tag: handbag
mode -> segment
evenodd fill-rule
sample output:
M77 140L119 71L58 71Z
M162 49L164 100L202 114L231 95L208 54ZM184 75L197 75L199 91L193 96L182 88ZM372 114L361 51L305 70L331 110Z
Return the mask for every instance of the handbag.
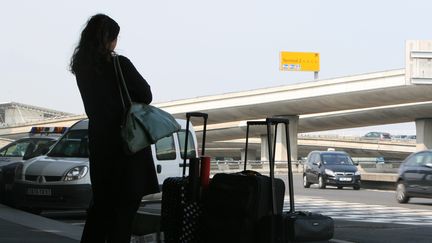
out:
M133 102L130 97L122 71L118 56L114 54L113 58L114 68L117 80L124 113L121 125L121 136L124 145L124 149L127 154L133 154L155 143L162 138L167 137L180 130L181 127L172 115L165 111L154 106L142 103Z
M282 216L285 227L289 230L286 237L292 241L297 241L301 242L308 241L318 241L329 240L333 237L334 233L334 222L332 218L328 216L317 213L314 213L306 211L298 211L294 213L287 212Z

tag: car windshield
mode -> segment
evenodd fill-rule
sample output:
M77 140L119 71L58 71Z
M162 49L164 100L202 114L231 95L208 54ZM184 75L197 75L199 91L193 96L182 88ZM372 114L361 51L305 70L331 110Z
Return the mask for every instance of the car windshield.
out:
M60 140L48 154L48 156L55 157L72 157L87 158L89 154L88 153L88 134L87 130L71 130L64 136Z
M26 155L34 154L35 156L40 155L40 149L38 149L44 146L48 146L48 147L53 144L55 140L47 138L26 138L17 141L11 144L6 146L0 150L0 157L4 156L7 157L22 157Z
M323 164L332 165L353 165L353 163L350 157L344 154L323 154L322 157Z

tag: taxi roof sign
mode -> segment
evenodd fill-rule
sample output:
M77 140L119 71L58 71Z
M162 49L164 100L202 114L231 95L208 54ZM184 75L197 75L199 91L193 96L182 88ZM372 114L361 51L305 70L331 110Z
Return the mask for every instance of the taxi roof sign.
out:
M307 52L289 52L282 51L280 54L280 71L311 71L316 72L320 71L320 62L319 53Z
M52 133L63 134L67 129L67 127L32 127L29 133L32 134L54 134Z

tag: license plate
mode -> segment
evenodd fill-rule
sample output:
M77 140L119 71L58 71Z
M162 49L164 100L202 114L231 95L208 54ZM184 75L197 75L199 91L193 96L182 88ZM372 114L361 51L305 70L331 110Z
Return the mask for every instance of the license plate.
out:
M341 181L350 181L353 179L349 177L342 177L338 179Z
M28 195L45 196L49 196L53 195L51 193L51 189L39 188L28 188L26 194Z

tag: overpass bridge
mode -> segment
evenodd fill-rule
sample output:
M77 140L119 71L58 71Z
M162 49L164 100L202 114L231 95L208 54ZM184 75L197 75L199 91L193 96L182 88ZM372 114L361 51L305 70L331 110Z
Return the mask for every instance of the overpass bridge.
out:
M309 152L313 150L326 150L329 148L333 148L337 150L343 150L355 157L384 157L391 160L402 160L408 155L416 150L416 140L367 140L360 137L348 136L326 135L318 135L298 134L298 157L306 157ZM86 117L84 115L60 119L42 121L12 128L0 138L0 147L14 140L26 135L32 126L70 126L77 121ZM213 157L220 157L240 159L241 153L245 145L245 139L232 139L234 140L216 141L208 143L207 148L207 154ZM255 152L254 156L249 158L259 158L261 151L261 140L257 138L251 138L249 148Z
M188 111L201 111L209 114L208 141L215 142L237 139L245 137L245 120L263 119L270 116L282 116L290 119L290 139L293 150L293 159L297 159L297 134L310 132L406 122L416 122L417 136L417 150L432 147L432 122L431 118L432 110L432 86L427 84L413 84L406 77L405 69L399 69L344 77L326 80L322 80L270 88L194 98L156 104L161 108L166 110L177 117L184 117L184 113ZM283 151L278 155L280 160L285 160ZM261 153L262 158L267 153ZM260 136L259 132L256 136Z
M282 116L290 119L290 139L294 160L298 158L297 147L300 143L297 139L299 133L397 123L415 121L417 130L417 140L416 149L432 148L432 106L432 85L424 84L413 84L406 79L405 70L401 69L314 81L262 89L202 97L159 103L155 105L169 112L178 118L184 118L186 112L195 111L205 112L209 114L208 136L209 147L214 147L221 142L245 138L245 120L254 120L272 116ZM67 118L53 119L35 123L0 128L0 137L13 138L27 132L31 126L40 125L70 124L86 116L76 116ZM200 120L194 121L197 126L198 138L200 135ZM265 161L265 147L260 146L261 156ZM263 132L258 131L254 136L262 139ZM283 160L284 153L277 154L277 159ZM312 140L308 140L309 146L316 146ZM361 149L373 151L373 146ZM281 142L284 138L278 138ZM302 142L307 143L305 138Z

